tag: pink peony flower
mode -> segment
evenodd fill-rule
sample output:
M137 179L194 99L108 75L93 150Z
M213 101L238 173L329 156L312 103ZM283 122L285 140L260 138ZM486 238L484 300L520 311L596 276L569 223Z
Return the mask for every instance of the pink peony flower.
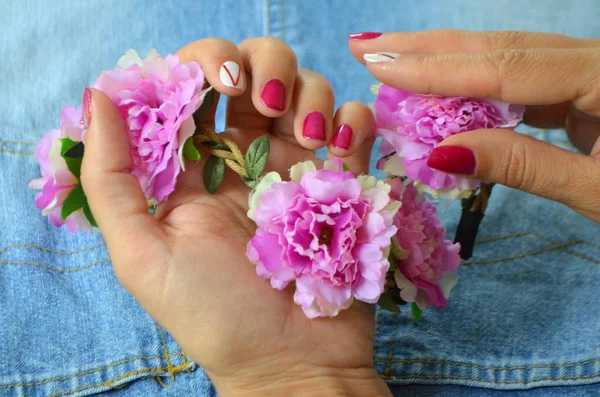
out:
M198 64L193 62L185 64L180 63L178 56L172 55L163 58L154 50L149 51L146 59L142 60L135 51L129 50L119 61L115 69L101 74L94 86L110 97L120 110L126 122L134 165L132 172L137 178L147 198L162 202L174 191L177 177L181 170L185 170L183 160L183 146L186 140L192 136L195 130L195 124L192 116L201 104L207 90L202 91L204 75Z
M455 272L461 261L459 255L460 245L452 243L445 239L445 230L437 216L437 211L435 205L425 199L412 183L402 182L401 178L395 178L386 182L392 187L391 194L392 199L401 201L402 206L395 216L393 223L397 228L397 232L392 239L393 243L392 254L396 261L397 269L395 273L396 284L401 291L400 296L405 302L415 302L422 310L429 305L439 307L446 307L448 297L458 278Z
M37 144L34 155L40 166L42 177L30 182L29 188L41 190L35 197L35 204L38 209L42 210L42 214L48 217L54 226L59 227L63 225L72 233L81 230L91 231L92 227L81 209L74 212L63 221L61 214L63 203L74 187L78 184L78 180L69 170L65 161L61 156L61 138L69 138L74 141L81 141L85 131L80 121L82 116L81 107L76 109L70 106L66 106L61 110L60 121L60 128L48 131Z
M407 177L436 191L448 191L453 188L459 191L475 189L481 182L467 177L451 175L431 168L426 164L432 149L449 136L471 130L491 128L514 128L522 119L525 106L509 104L498 100L461 97L445 97L415 94L396 89L385 85L380 85L374 105L376 121L376 133L384 139L381 145L381 152L386 156L396 152L386 160L378 162L378 167L393 175Z
M299 163L290 170L291 182L282 182L278 173L269 173L264 177L251 196L248 215L258 226L256 233L247 246L247 256L256 267L258 275L271 281L272 288L283 289L294 280L296 288L294 299L303 309L307 317L334 316L351 305L354 299L370 303L376 303L383 291L386 273L389 268L388 255L391 237L396 233L396 227L392 225L393 217L401 204L390 199L390 185L369 176L355 177L352 172L344 171L341 159L325 162L324 169L318 171L312 162Z

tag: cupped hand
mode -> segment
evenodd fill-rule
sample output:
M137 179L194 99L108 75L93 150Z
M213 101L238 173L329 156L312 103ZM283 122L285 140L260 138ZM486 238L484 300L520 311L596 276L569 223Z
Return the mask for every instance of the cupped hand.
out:
M368 67L370 72L383 83L403 90L426 94L495 98L511 103L527 105L524 122L540 128L566 128L571 142L583 153L574 153L509 130L480 130L455 135L445 140L431 155L430 166L451 173L460 170L479 179L502 184L561 202L596 222L600 222L600 60L600 40L575 38L553 34L505 31L501 32L474 32L455 30L439 30L413 33L389 33L381 35L352 35L350 41L350 48L354 56Z
M191 357L205 369L222 395L282 395L282 390L310 395L345 393L352 395L387 395L388 391L373 369L372 344L374 324L372 307L356 304L335 318L309 320L293 301L291 290L277 291L270 287L269 282L258 277L245 255L246 245L254 233L255 225L246 217L249 188L232 172L228 172L218 194L210 195L202 184L202 163L189 163L169 200L159 206L154 217L147 213L147 203L135 178L129 173L132 163L121 117L109 99L100 92L92 90L91 116L81 177L90 206L105 239L118 279L153 317L169 331ZM208 82L217 92L228 96L225 134L244 149L256 138L267 133L272 147L267 169L285 175L291 166L300 161L317 160L313 151L328 145L330 155L345 157L346 164L357 173L367 171L372 140L373 120L368 108L356 102L346 103L334 113L334 99L331 87L322 76L309 70L297 69L295 56L288 46L274 38L244 40L238 47L222 39L203 39L178 51L182 61L197 61L201 66ZM203 122L213 127L216 102ZM345 124L342 134L336 131Z

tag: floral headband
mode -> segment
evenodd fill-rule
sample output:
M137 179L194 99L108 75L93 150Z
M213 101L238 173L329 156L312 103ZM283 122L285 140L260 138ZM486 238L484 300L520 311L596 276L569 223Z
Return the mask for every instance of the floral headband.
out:
M354 300L378 304L387 311L400 312L400 306L410 303L413 317L418 322L425 307L446 307L448 297L458 278L455 271L463 258L470 256L477 231L492 187L470 178L451 175L430 168L427 164L429 154L440 142L451 135L480 128L513 128L522 120L523 108L494 100L412 94L383 85L373 88L377 97L373 105L376 121L376 134L384 139L380 147L383 156L377 166L390 176L383 180L367 175L354 175L339 159L327 160L320 169L312 162L297 163L286 176L273 172L263 175L270 149L268 136L259 137L244 154L234 142L201 125L200 121L213 104L214 90L203 89L204 74L197 62L181 63L175 54L164 58L152 50L143 60L131 49L120 59L116 68L100 75L92 87L105 93L119 109L125 122L133 163L132 172L149 202L149 211L167 200L174 190L179 175L186 170L185 161L200 161L200 146L212 153L204 165L203 183L210 194L214 194L223 183L226 166L235 171L250 188L248 217L256 223L256 232L247 245L247 257L256 268L257 275L268 280L274 289L295 288L294 300L309 318L335 316L352 305ZM29 183L30 188L40 190L35 197L35 204L55 227L65 226L70 232L91 231L96 224L79 179L85 148L83 143L88 126L80 107L65 106L60 113L60 127L46 133L37 145L35 153L42 177ZM446 239L446 232L437 216L436 207L424 195L436 198L463 199L463 213L454 243Z

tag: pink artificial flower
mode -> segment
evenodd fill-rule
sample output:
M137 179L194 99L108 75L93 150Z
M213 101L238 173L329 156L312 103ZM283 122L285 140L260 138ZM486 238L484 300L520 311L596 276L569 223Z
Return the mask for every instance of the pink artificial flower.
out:
M393 223L397 228L397 232L392 239L393 243L392 254L396 261L397 269L395 273L396 284L401 291L400 296L405 302L415 302L422 310L429 305L440 307L446 307L448 297L458 278L455 272L461 261L459 254L460 246L445 239L445 230L437 216L437 211L435 205L425 199L412 183L403 182L400 178L395 178L386 182L392 187L391 194L392 199L401 201L401 208L394 217Z
M446 97L416 94L393 88L386 85L380 85L374 105L376 121L376 133L384 139L379 150L385 155L395 154L378 163L378 168L383 169L393 175L407 177L436 191L454 189L460 191L478 188L480 181L466 177L452 175L430 168L426 163L433 148L449 136L470 130L493 128L514 128L522 119L525 106L509 104L498 100L461 97Z
M195 130L195 125L192 115L199 107L207 90L202 91L204 73L196 62L181 64L177 55L169 55L164 59L154 50L149 51L146 59L142 60L135 51L130 50L119 60L117 68L100 75L94 87L108 95L118 107L126 123L133 161L132 174L136 176L147 198L152 199L159 203L165 200L174 190L178 174L181 170L185 170L183 160L183 147L186 140L192 136Z
M340 311L349 307L355 298L368 303L376 303L383 291L386 273L389 268L388 255L391 237L396 233L396 227L392 225L393 217L401 204L390 199L390 185L369 176L355 177L352 172L344 171L341 159L325 162L324 169L318 171L312 162L299 163L290 170L291 182L282 182L278 173L269 173L261 181L251 196L248 215L258 226L256 233L247 246L247 256L256 267L258 275L271 281L272 287L281 290L294 280L296 289L294 299L308 317L336 316Z
M34 157L39 162L42 177L30 182L29 188L41 190L35 197L36 207L41 210L43 215L47 216L54 226L58 227L65 225L68 230L73 233L79 230L91 231L92 227L81 209L74 212L63 221L61 213L64 200L68 197L74 187L78 184L78 180L71 172L61 154L61 138L69 138L74 141L81 141L85 131L80 121L82 116L81 107L76 109L70 106L66 106L61 110L60 121L60 128L48 131L36 145Z

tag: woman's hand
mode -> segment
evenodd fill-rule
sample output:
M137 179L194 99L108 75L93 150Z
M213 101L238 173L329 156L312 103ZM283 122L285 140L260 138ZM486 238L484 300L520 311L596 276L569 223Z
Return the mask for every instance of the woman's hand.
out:
M372 344L374 324L372 307L357 304L334 319L309 320L294 302L291 290L277 291L258 275L245 256L246 246L256 227L246 216L249 189L234 173L228 173L218 195L209 195L202 184L202 164L187 164L187 171L180 176L175 193L157 209L155 218L147 214L147 203L136 180L129 172L131 159L121 117L109 99L98 91L93 91L90 126L86 139L86 150L81 179L92 210L106 241L118 279L153 317L169 331L189 355L204 368L222 396L266 395L386 395L390 392L373 369ZM356 172L367 172L372 141L373 121L370 111L360 103L346 103L334 115L334 97L329 83L318 73L297 68L295 56L286 44L271 38L246 40L237 47L228 41L217 39L200 40L178 51L182 61L198 61L209 83L220 93L228 96L226 134L244 149L259 136L269 133L271 153L267 169L285 175L294 163L315 158L314 150L328 145L330 154L346 158L345 163ZM204 121L213 127L216 102ZM340 135L335 132L340 125L347 126Z
M367 66L372 74L383 83L401 89L418 93L457 96L488 97L528 106L525 116L525 123L542 128L566 128L571 142L585 154L573 153L521 134L506 130L475 131L454 135L443 142L444 149L433 149L429 166L451 173L466 172L478 179L499 183L564 203L594 221L600 222L600 86L600 41L595 39L581 39L552 34L520 32L473 32L453 30L438 30L425 32L351 35L350 48L355 57Z

